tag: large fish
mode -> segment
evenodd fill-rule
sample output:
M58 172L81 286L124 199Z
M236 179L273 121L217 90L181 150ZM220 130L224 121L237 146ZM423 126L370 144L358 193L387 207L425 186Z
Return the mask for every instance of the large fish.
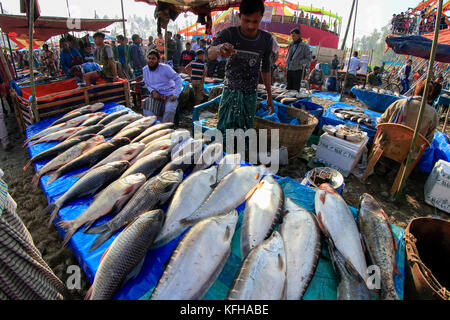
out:
M103 135L106 139L115 135L119 132L126 126L131 122L127 121L122 121L117 123L111 124L109 124L103 129L99 132L98 133L99 135Z
M133 159L144 149L145 145L141 143L133 143L124 146L118 149L113 152L108 156L102 160L92 167L92 169L96 168L100 166L108 163L114 161L118 161L123 160L130 161Z
M370 293L366 285L365 281L353 266L352 263L347 260L336 247L332 239L328 237L328 246L334 269L338 276L339 280L337 291L337 300L371 300Z
M79 121L84 122L99 115L103 115L106 113L100 112L96 113L92 113L87 110L84 110L84 112L76 112L71 115L65 115L70 119L61 122L57 121L60 123L56 124L54 122L51 126L59 125L61 123L63 123L67 121ZM76 116L72 118L73 115L77 115Z
M140 119L143 118L143 115L138 114L134 113L129 113L124 115L123 115L112 121L110 124L115 124L123 121L127 121L130 123Z
M196 155L195 153L191 152L174 159L168 163L166 165L161 171L162 172L177 170L179 169L185 172L193 168L198 159L201 155L200 154Z
M315 197L315 209L320 227L326 236L332 238L334 244L339 252L343 255L345 259L349 261L365 281L367 278L367 266L362 246L362 240L355 220L350 210L345 202L339 194L328 184L322 184L316 192Z
M87 233L94 234L100 233L89 251L93 251L106 241L119 229L127 225L141 213L152 210L161 206L167 202L171 197L176 189L183 179L183 175L182 171L170 171L158 175L148 180L135 194L119 213L111 220L100 226L84 231Z
M99 124L100 121L105 118L108 114L105 113L101 115L96 115L93 117L85 121L80 125L84 126L90 126L94 125Z
M89 172L84 176L76 181L67 192L66 192L56 201L45 208L42 212L42 214L46 214L50 213L50 220L49 225L51 224L59 211L65 204L74 199L80 198L89 195L93 195L103 188L117 179L129 166L129 161L115 161L107 164Z
M143 173L147 179L156 172L159 172L161 168L167 164L170 159L170 157L167 151L161 150L163 151L158 151L150 154L145 157L140 159L134 164L125 172L123 173L122 177L132 174L137 173Z
M204 220L198 223L191 228L182 239L172 254L165 270L154 290L150 298L153 300L197 300L202 298L218 277L224 266L231 252L231 244L238 219L238 213L234 209L232 212L218 217L213 217Z
M134 127L139 127L144 126L146 129L151 126L155 123L157 119L156 116L148 116L135 121L131 123L122 130L126 130Z
M79 117L84 115L92 113L90 110L85 109L83 110L77 110L73 112L67 114L53 122L50 126L54 126L68 121ZM85 118L84 121L88 119L86 118Z
M245 167L241 167L235 170L220 181L214 190L204 203L190 216L182 220L182 223L190 224L205 218L222 214L228 212L237 207L247 199L257 187L260 181L267 170L264 166L247 166Z
M102 257L100 264L95 275L94 281L91 287L87 292L86 299L95 300L111 300L117 291L126 281L130 274L139 264L144 259L147 252L160 230L162 226L164 215L163 210L155 210L142 214L121 232L112 243Z
M92 125L88 127L86 127L82 130L79 131L68 137L69 138L71 138L84 135L87 134L96 134L102 130L104 129L104 125L98 124L96 125Z
M137 137L133 140L133 142L137 142L142 140L147 137L149 137L159 131L167 130L171 130L172 133L173 131L174 124L172 123L159 123L161 124L156 124L147 129Z
M215 163L220 162L220 161L223 157L223 148L222 144L218 143L214 143L209 145L208 145L203 152L198 162L194 168L192 172L195 172L208 168Z
M68 138L74 134L86 128L84 127L71 127L73 128L68 128L57 131L42 137L28 145L28 147L30 147L40 143L45 142L62 141Z
M130 140L127 138L116 138L103 143L96 146L92 148L75 159L71 161L54 172L48 180L46 184L50 184L61 176L67 173L82 167L91 167L95 164L102 160L113 152L119 148L129 144Z
M174 132L176 130L172 129L160 129L162 130L157 130L157 131L151 134L144 136L143 137L139 139L139 136L132 141L138 141L143 143L147 145L148 144L154 141L164 137L164 139L166 139L170 138L170 134Z
M155 247L163 246L180 235L187 227L180 221L192 214L204 202L214 189L212 188L216 181L217 168L214 166L206 170L202 170L188 176L180 185L177 189L173 197L167 210L165 221L163 227L154 244Z
M148 127L145 125L141 125L139 126L134 126L127 129L124 128L113 137L114 138L126 137L130 139L130 141L132 140L145 130Z
M229 291L227 298L229 300L285 300L286 270L286 257L283 239L276 230L270 237L251 251L245 259Z
M145 147L139 155L132 162L132 164L144 157L154 152L162 150L167 150L169 153L177 143L176 141L172 141L171 139L168 139L160 141L155 141L147 145L145 145ZM139 142L137 143L144 144L140 142Z
M86 105L86 106L75 109L68 113L69 114L75 113L75 112L83 110L87 110L93 113L98 111L104 107L104 104L100 102L98 102L91 105Z
M286 300L300 300L303 296L315 272L320 254L321 246L321 232L314 214L295 204L289 197L285 202L285 209L287 212L283 218L283 223L280 224L279 231L283 239L286 255L286 268L287 272L286 291Z
M35 175L32 182L36 187L42 175L57 169L64 165L95 146L104 142L103 136L97 136L97 135L87 140L80 142L62 153L53 159L41 168Z
M236 169L240 167L241 161L241 155L239 154L229 154L224 157L219 163L217 169L217 182L221 181L224 177Z
M204 142L203 140L193 140L187 143L179 149L177 150L173 150L171 154L173 160L174 159L178 158L181 156L188 153L192 152L197 153L201 153L203 148Z
M359 229L364 240L365 246L369 253L373 264L379 267L381 271L381 298L384 300L399 300L395 288L393 279L394 273L398 271L395 261L396 242L392 232L392 228L384 211L377 201L373 197L368 194L363 194L360 199L360 203L358 219Z
M59 226L67 230L65 236L63 246L67 243L75 232L82 226L87 223L92 223L99 218L111 212L120 210L124 205L145 182L145 176L142 174L135 174L115 181L96 195L94 200L86 210L76 218L72 220L63 221L59 222Z
M126 114L128 114L128 111L126 110L120 110L122 111L117 111L112 113L108 115L99 122L99 124L102 124L106 126L116 119Z
M25 146L28 142L36 140L49 134L65 129L69 128L76 127L82 123L83 122L78 120L75 119L50 127L47 128L34 135L30 138L25 141L24 144Z
M245 207L241 233L241 251L242 257L246 257L250 251L270 236L276 225L280 220L284 202L284 194L282 188L272 176L266 176L261 182L259 187L247 202Z
M48 158L56 156L62 152L63 152L73 146L83 141L85 141L95 136L94 134L88 134L86 135L65 140L54 147L53 147L42 152L30 159L23 169L24 169L25 172L31 164Z

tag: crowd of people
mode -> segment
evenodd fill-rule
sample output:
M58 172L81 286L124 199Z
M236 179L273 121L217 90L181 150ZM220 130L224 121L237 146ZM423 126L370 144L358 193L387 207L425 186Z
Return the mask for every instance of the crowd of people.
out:
M394 14L391 21L391 27L392 33L397 34L405 34L403 35L412 34L422 34L426 33L433 32L435 27L436 21L436 17L437 9L426 8L421 11L413 12L413 8L409 8L406 12L403 12L399 14ZM448 28L447 20L445 14L442 14L440 22L440 30Z

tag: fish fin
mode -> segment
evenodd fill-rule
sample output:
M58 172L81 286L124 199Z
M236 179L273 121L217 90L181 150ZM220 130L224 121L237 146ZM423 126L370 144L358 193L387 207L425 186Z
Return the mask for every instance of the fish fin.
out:
M107 248L104 252L101 257L100 262L101 263L104 258L109 250L111 246Z
M245 201L246 201L251 198L256 191L257 190L261 188L263 183L264 182L259 182L258 184L249 191L245 197Z
M112 236L114 232L114 230L110 230L108 226L105 227L107 227L106 231L102 233L98 236L89 250L90 253L98 248Z
M278 264L279 270L283 270L284 268L285 262L282 256L280 255L282 254L278 254Z
M23 171L27 171L27 170L32 163L32 162L30 159L25 166L24 165Z
M88 227L90 228L85 228L83 231L83 233L90 234L100 234L108 230L109 228L107 225L107 223L103 224L92 228L92 226Z
M320 201L324 204L325 204L326 196L326 194L328 193L324 192L319 196Z
M317 214L317 221L319 225L320 228L324 234L328 239L331 239L331 237L327 231L322 221L322 215L320 211Z
M51 205L52 207L52 204L48 206L49 210L48 212L43 212L44 214L47 213L51 212L48 226L50 227L56 216L60 209L60 207L55 204L54 203L52 208ZM50 206L51 208L49 208Z
M41 174L37 173L33 176L32 183L36 188L38 186L40 178L41 178Z
M367 249L365 240L361 234L359 234L360 238L361 248L362 246L363 253L366 253L368 250Z
M229 226L227 226L224 237L224 241L226 242L230 237L231 235L231 231Z
M213 184L210 185L211 190L212 189L215 189L219 183L221 181L217 182Z
M89 289L86 293L86 296L85 294L84 300L91 300L93 289L93 285L91 285Z
M126 277L123 282L123 284L127 283L128 281L133 279L137 277L140 273L143 267L145 259L145 255L141 260L133 269Z
M86 231L90 229L97 220L92 220L90 221L85 224L85 229L84 227L83 233L87 233Z
M67 230L67 231L64 237L63 246L62 244L63 247L69 242L73 235L78 229L78 227L74 224L73 220L70 220L66 221L60 221L58 224L58 226Z
M55 172L51 174L49 179L47 180L46 185L48 185L55 181L55 180L59 178L59 173L57 172Z

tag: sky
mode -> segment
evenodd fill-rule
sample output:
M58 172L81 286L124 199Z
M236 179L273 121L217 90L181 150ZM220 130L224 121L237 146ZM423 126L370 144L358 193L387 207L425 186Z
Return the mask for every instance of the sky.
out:
M399 13L405 11L410 7L416 7L420 0L359 0L358 13L355 37L361 37L365 35L369 35L374 29L380 29L385 25L389 23L394 13ZM67 0L70 8L71 17L93 18L96 11L98 17L102 17L106 15L113 17L117 15L121 17L121 0ZM313 5L314 7L323 8L337 14L343 18L342 34L341 38L343 38L344 31L347 24L352 4L352 0L316 0L312 1L294 0L289 1L295 3L307 6ZM67 5L65 0L39 0L42 16L61 16L68 17L68 12ZM136 14L143 17L147 15L151 18L153 18L154 7L142 2L136 2L133 0L123 0L124 6L125 16ZM20 14L19 0L0 0L5 10L12 14ZM184 14L180 14L175 22L185 27ZM351 37L353 30L353 22L352 24L347 43L351 41ZM189 14L187 18L193 21L193 16Z

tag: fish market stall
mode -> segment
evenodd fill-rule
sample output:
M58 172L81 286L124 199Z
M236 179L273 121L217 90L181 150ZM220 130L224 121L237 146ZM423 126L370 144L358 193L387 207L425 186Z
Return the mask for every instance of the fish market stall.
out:
M368 107L374 111L383 112L394 102L400 99L407 98L399 95L398 96L386 91L375 91L367 89L357 88L359 87L353 87L350 91L356 96L357 100L363 103Z
M342 97L341 94L332 92L316 91L314 91L311 95L311 97L314 97L332 101L339 102L340 102Z
M366 119L371 122L368 123L364 121L360 123L359 129L363 131L367 132L369 139L368 145L371 145L376 134L377 130L377 123L376 119L383 114L377 112L365 109L359 108L354 107L354 106L342 103L335 103L327 108L327 109L320 119L319 122L319 128L321 128L325 125L330 125L334 126L348 124L346 125L355 126L359 124L356 122L359 119L355 119L355 121L351 121L348 117L342 114L342 116L337 113L338 110L347 110L351 111L357 109L366 117L361 119Z
M234 281L237 275L244 277L241 268L244 256L241 251L246 249L246 242L241 241L246 238L248 230L247 224L252 223L245 219L250 213L252 203L262 204L257 200L265 197L265 191L282 196L277 202L279 207L283 202L279 200L287 199L285 205L289 208L289 212L299 210L299 205L312 213L316 213L317 200L323 197L316 197L316 193L324 190L313 190L289 178L274 176L274 180L269 177L264 178L262 188L256 190L254 194L249 200L245 201L245 194L241 195L236 206L238 217L234 218L232 213L221 216L214 221L233 220L232 227L228 228L224 238L218 236L216 240L223 239L211 247L219 251L223 247L223 241L229 241L228 247L231 251L229 255L225 255L224 264L220 266L221 273L203 280L202 276L206 277L206 273L194 274L196 268L190 278L186 278L182 270L177 274L187 280L197 278L209 283L208 290L203 294L199 295L199 299L222 300L230 296L230 288L238 286ZM158 282L161 277L168 276L167 272L162 274L168 263L173 265L170 270L176 267L176 258L170 259L173 251L178 247L190 250L182 239L184 235L192 237L197 233L205 232L206 222L202 224L197 223L172 239L168 238L164 241L160 240L160 246L149 250L145 255L142 265L128 282L127 282L113 295L114 299L144 299L164 297L164 285ZM89 206L107 193L106 191L95 198L89 196L71 201L61 207L53 222L62 238L66 237L67 244L77 258L81 267L91 282L98 281L99 274L104 262L100 263L102 256L110 245L114 245L119 237L126 233L121 228L116 230L113 235L94 250L90 251L91 247L100 237L93 233L85 233L81 229L73 233L72 237L68 239L64 226L68 225L68 220L72 220L85 213ZM337 298L338 277L333 267L330 257L330 253L323 237L319 237L312 246L305 248L312 256L310 268L305 276L310 282L304 284L305 292L300 294L304 300L333 300ZM69 190L78 181L84 178L79 176L86 172L87 167L80 167L62 175L52 183L48 184L50 176L42 175L39 180L40 185L46 196L49 204L53 203ZM397 247L389 258L394 260L399 271L393 277L393 285L396 289L391 289L390 294L397 295L399 299L403 299L405 251L403 237L404 230L392 225L394 240ZM214 173L214 181L220 181L208 199L212 197L220 198L220 188L239 172L249 172L257 180L248 182L248 178L244 180L251 186L256 184L263 177L258 174L262 168L251 166L241 161L239 166L231 168L221 176L221 162L217 171L218 178ZM277 214L274 218L276 232L266 241L260 245L269 245L280 239L280 232L285 242L293 233L286 232L287 222L280 223ZM108 103L100 109L96 108L95 111L107 113L101 116L106 118L118 112L123 111L123 116L132 117L134 113L129 109L116 103ZM31 125L25 130L28 139L51 125L57 117L53 117ZM30 157L34 157L44 151L59 144L55 142L47 142L40 142L29 147ZM203 174L212 170L216 171L214 165L210 169L202 170L191 174L191 169L186 169L180 186L175 192L174 199L181 192L187 192L193 189L182 189L183 183L187 182L192 175ZM112 218L105 214L93 224L89 232L99 228L100 224L110 222ZM36 161L33 165L36 171L41 170L48 160ZM350 208L352 219L357 220L358 214L367 214L364 210L359 212L354 208ZM202 211L198 211L184 219L192 222L199 218ZM248 258L260 253L257 249L263 247L259 246L249 252ZM172 205L167 202L160 208L167 213ZM203 255L215 254L203 246L201 250ZM278 193L267 188L278 185L281 187ZM206 259L198 264L206 268L210 261ZM323 208L319 220L328 219ZM195 192L198 193L201 188L197 178ZM220 201L214 201L213 210L218 210L217 205ZM189 201L195 201L190 197L180 197ZM248 264L252 265L252 259L244 259ZM231 297L238 298L239 289ZM313 225L306 232L316 230ZM110 261L107 253L104 259ZM137 153L134 157L139 158L141 154ZM92 123L94 118L100 116L92 115ZM240 193L233 189L233 194ZM364 217L360 216L358 220L361 221ZM325 197L321 201L325 204ZM273 292L264 292L270 295ZM136 122L145 120L141 118ZM134 229L130 227L127 232ZM151 129L151 124L146 130ZM253 172L258 172L256 177ZM227 198L231 195L228 191ZM145 141L146 137L139 141ZM327 197L333 197L330 193ZM149 192L147 197L153 193ZM152 181L151 177L147 182ZM363 203L362 207L367 208Z

